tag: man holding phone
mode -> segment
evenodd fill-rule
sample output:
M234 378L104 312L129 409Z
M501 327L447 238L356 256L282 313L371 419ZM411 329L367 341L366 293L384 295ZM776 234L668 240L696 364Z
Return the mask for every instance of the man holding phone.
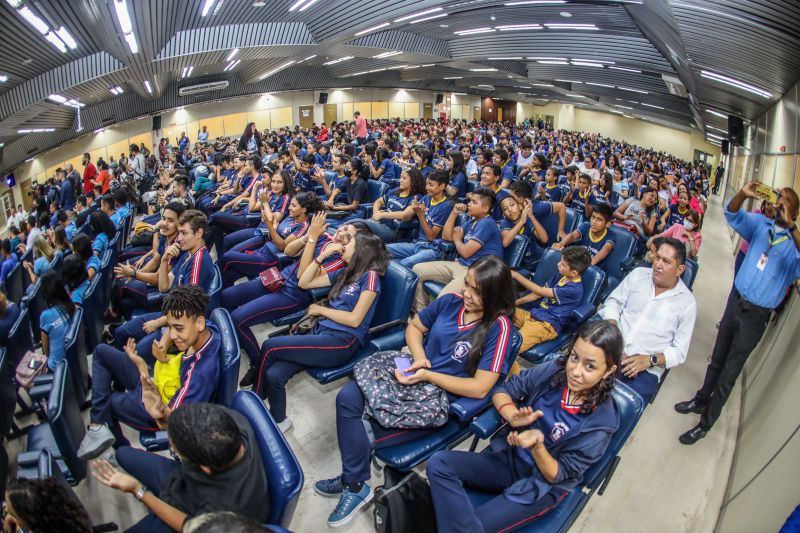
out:
M732 228L751 244L738 272L721 321L711 360L708 366L703 384L692 399L675 405L675 410L682 414L695 413L702 415L699 424L679 437L680 442L689 445L704 437L718 418L749 355L759 342L766 328L773 310L783 301L788 287L800 277L800 233L795 222L800 204L797 193L791 188L784 188L779 191L770 191L760 182L752 182L745 185L729 202L724 214ZM764 199L768 194L776 199L774 221L760 214L749 213L740 208L747 198Z

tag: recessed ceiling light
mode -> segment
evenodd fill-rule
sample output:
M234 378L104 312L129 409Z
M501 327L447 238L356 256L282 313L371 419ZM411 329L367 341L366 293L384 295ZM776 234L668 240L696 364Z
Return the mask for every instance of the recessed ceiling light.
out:
M266 4L266 2L264 1L257 1L252 4L252 7L261 8L259 7L264 7Z
M622 90L626 91L639 93L644 94L650 94L646 91L628 87L618 86L619 89Z
M611 69L628 72L637 73L642 73L642 71L638 69L634 69L625 67L613 66L608 67Z
M496 30L490 27L483 27L481 28L477 28L466 30L462 30L454 32L454 34L459 35L466 35L477 34L482 33L495 32Z
M474 69L469 69L470 71L475 72L495 72L498 70L495 68L472 68Z
M409 24L414 24L431 20L441 18L448 16L448 14L446 13L441 13L439 14L433 15L413 20L409 21Z
M561 11L563 12L560 12L560 16L564 17L569 18L573 16L571 13L565 11Z
M772 93L739 80L734 79L720 74L705 70L701 70L701 76L719 82L735 87L760 96L766 98L772 98Z
M409 15L405 16L399 18L394 20L395 23L404 21L415 18L424 16L429 14L438 12L444 9L441 7L437 7Z
M449 28L449 25L445 24L440 24L439 26L442 28Z
M370 33L379 29L389 26L391 24L388 22L384 22L384 23L362 30L354 34L356 36L364 35L365 34Z

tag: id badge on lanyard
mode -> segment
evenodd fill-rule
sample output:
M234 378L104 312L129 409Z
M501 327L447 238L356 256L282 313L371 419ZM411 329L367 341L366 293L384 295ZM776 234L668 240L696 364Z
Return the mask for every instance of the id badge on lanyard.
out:
M769 252L773 246L775 246L789 239L789 235L783 235L775 240L774 235L774 226L770 228L769 233L768 250L762 253L756 265L759 271L764 271L767 265Z

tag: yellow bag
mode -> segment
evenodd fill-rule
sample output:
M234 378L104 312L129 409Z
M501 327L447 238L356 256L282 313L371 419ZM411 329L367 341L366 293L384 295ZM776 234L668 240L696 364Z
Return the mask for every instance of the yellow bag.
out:
M180 367L184 351L174 355L168 354L169 359L166 363L156 360L154 367L154 383L160 394L163 402L166 406L173 396L179 389L181 385L180 376Z

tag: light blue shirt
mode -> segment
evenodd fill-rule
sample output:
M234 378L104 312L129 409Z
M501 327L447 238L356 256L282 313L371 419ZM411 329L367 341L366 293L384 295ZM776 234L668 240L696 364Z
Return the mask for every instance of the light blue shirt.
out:
M65 338L69 325L70 319L64 312L57 308L53 307L47 309L41 313L40 320L40 329L48 335L49 347L49 353L47 363L49 370L54 371L59 362L65 358Z
M800 254L788 229L776 227L772 220L763 215L750 213L742 209L732 214L726 207L725 216L732 228L750 243L748 251L733 284L744 299L755 305L771 309L776 308L784 298L788 287L800 276ZM763 254L767 254L767 260L762 269L758 266Z

